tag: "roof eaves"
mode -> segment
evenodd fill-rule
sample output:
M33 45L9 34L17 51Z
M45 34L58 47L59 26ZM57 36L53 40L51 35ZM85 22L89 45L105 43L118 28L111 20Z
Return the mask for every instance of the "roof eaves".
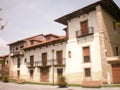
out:
M101 1L98 1L94 3L80 9L68 14L61 17L53 21L55 21L61 23L65 25L67 25L67 21L75 17L80 17L78 16L82 15L86 13L90 13L88 12L92 11L96 9L95 6L101 3Z
M23 50L28 50L29 49L38 47L48 45L51 43L59 41L63 41L64 40L65 41L66 40L66 36L60 36L62 37L51 40L43 42L42 42L39 44L34 45L23 48Z
M77 17L86 13L90 13L89 12L96 9L96 5L100 5L105 9L113 16L119 21L120 21L120 12L119 7L115 4L113 0L102 0L98 1L94 3L82 8L71 13L63 16L55 20L57 22L61 23L65 25L67 25L67 21L75 17Z

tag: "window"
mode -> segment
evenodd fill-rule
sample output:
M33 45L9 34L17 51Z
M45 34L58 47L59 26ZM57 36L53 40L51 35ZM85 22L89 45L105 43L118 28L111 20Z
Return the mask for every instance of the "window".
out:
M71 58L71 51L68 51L68 58Z
M18 70L17 73L18 79L20 76L20 70Z
M20 58L18 58L17 61L17 67L20 68Z
M47 65L47 51L46 53L42 53L42 63L44 66Z
M83 35L87 35L89 33L88 28L88 20L84 21L80 23L81 29L82 36Z
M57 69L57 74L58 78L62 76L63 72L63 69L61 68L59 69Z
M16 50L18 50L18 47L16 47Z
M119 48L117 47L115 47L116 55L117 57L119 54Z
M24 61L26 64L27 60L26 57Z
M113 21L113 30L116 30L116 23L117 22Z
M57 63L58 65L62 65L63 63L63 51L61 49L60 51L56 51L56 55Z
M21 50L24 46L20 46Z
M84 71L85 73L85 77L91 77L91 70L92 69L88 68L83 69L86 71Z
M34 43L33 39L31 42L31 45L35 44Z
M34 56L30 56L30 66L33 67L34 65Z
M88 47L83 47L83 56L84 62L90 62L90 48Z

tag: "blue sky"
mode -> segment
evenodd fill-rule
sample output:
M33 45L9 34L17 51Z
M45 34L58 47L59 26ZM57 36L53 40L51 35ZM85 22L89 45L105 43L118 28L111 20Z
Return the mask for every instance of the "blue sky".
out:
M8 47L5 45L7 44L15 41L18 40L28 37L43 33L44 34L52 33L56 34L61 35L65 34L63 30L62 30L65 26L61 24L54 22L54 20L64 15L72 12L83 7L99 0L0 0L0 8L2 8L2 10L0 13L0 17L3 17L4 20L2 21L8 22L7 25L3 31L0 31L0 54L4 54L8 52ZM120 8L120 0L114 0L118 5Z

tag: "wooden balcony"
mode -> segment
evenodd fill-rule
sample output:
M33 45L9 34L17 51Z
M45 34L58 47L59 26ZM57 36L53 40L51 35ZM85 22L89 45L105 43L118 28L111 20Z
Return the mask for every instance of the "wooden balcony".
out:
M88 30L80 30L76 31L76 38L78 38L86 36L93 35L94 33L94 28L93 27L89 27Z

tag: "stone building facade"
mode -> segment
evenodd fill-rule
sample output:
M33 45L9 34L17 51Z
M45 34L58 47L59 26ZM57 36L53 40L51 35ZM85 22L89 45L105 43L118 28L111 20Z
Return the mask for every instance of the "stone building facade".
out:
M11 74L9 75L14 78L23 78L27 80L42 82L53 83L53 84L57 82L57 78L64 75L67 79L67 82L73 84L84 84L84 82L100 82L101 84L106 83L120 83L120 56L119 58L120 52L120 27L116 24L120 19L120 14L119 7L112 1L114 0L101 0L71 13L57 19L55 21L65 25L68 27L63 30L66 32L66 36L59 36L52 34L44 35L42 34L28 38L9 44L10 48L10 59L11 63L10 70Z

